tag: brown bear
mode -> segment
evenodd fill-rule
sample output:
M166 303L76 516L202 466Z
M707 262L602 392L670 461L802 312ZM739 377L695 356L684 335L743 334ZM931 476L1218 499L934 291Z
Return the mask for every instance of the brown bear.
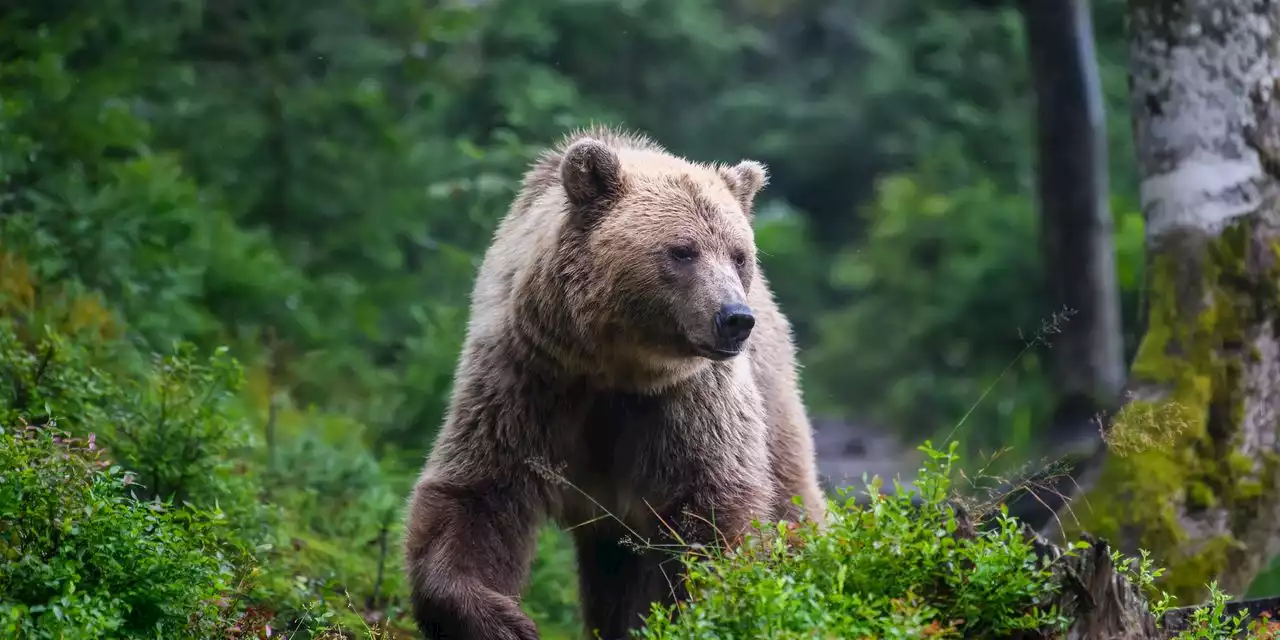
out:
M405 548L415 621L427 637L475 640L534 640L539 633L518 605L540 524L547 518L572 528L587 635L616 640L640 625L653 601L670 603L684 594L669 554L637 548L674 532L686 544L713 544L741 533L756 519L825 520L825 499L817 482L811 431L797 383L795 352L788 324L758 267L751 223L755 196L768 180L764 165L750 160L731 166L698 163L676 156L641 134L594 127L571 134L537 161L525 175L521 192L500 224L476 278L469 325L447 416L409 502Z

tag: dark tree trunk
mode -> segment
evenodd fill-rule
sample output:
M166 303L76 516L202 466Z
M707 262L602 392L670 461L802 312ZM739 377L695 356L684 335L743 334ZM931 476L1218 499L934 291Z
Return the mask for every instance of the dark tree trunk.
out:
M1019 5L1025 24L1036 103L1039 206L1047 292L1050 305L1045 314L1054 314L1054 331L1045 337L1051 378L1057 397L1054 414L1043 432L1043 454L1066 459L1067 465L1055 469L1056 477L1039 477L1026 492L1010 502L1011 511L1036 529L1044 528L1072 492L1072 485L1102 443L1097 419L1116 409L1125 378L1119 296L1114 263L1111 214L1108 201L1105 119L1088 0L1022 0Z

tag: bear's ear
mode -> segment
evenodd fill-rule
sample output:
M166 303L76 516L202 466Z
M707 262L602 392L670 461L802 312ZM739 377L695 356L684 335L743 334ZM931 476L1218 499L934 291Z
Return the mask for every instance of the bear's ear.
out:
M755 196L768 183L768 171L764 164L751 160L744 160L733 166L722 168L719 173L741 204L744 211L750 214Z
M560 168L562 184L571 203L579 206L597 204L604 200L614 199L620 195L622 190L622 174L620 161L616 153L602 142L593 138L584 138L573 143L565 150Z

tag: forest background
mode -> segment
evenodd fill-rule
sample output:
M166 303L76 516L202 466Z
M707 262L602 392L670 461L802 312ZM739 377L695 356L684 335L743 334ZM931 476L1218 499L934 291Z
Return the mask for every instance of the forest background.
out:
M66 1L8 8L0 18L0 377L0 420L12 440L26 425L55 426L119 464L142 497L191 504L186 525L237 541L235 554L205 561L187 537L149 556L155 580L131 607L205 603L210 593L235 593L272 620L389 621L406 625L398 542L402 503L442 418L466 322L469 289L480 257L532 157L571 128L601 121L646 131L677 153L704 160L758 159L771 168L756 227L761 259L800 344L805 395L814 417L839 433L888 433L905 443L958 439L972 463L1036 461L1056 401L1045 359L1052 342L1031 339L1057 310L1047 294L1037 212L1035 106L1024 19L1014 6L958 0L605 0L442 2L415 0ZM1093 2L1093 33L1105 112L1106 158L1125 356L1131 357L1142 329L1143 237L1126 81L1123 2ZM572 557L563 533L545 531L525 604L549 638L577 633ZM102 525L101 557L124 553L134 507L111 503L121 522ZM111 605L68 593L63 614L109 624ZM97 473L50 463L30 468L50 486ZM84 566L48 565L44 585ZM63 520L50 516L45 543L56 546ZM0 619L26 616L10 602Z

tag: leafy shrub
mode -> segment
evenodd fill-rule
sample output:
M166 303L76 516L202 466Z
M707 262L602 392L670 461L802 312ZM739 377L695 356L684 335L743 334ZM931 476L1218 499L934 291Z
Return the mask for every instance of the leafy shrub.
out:
M220 618L219 601L233 584L233 568L225 548L227 521L222 512L134 499L129 493L130 474L102 459L93 435L83 441L44 429L0 426L0 585L0 629L5 637L77 639L203 637L211 635Z
M58 418L72 434L83 437L93 430L113 452L117 460L136 475L131 490L144 500L156 497L178 503L191 502L205 508L218 504L240 523L257 518L258 490L247 472L245 450L252 444L250 428L236 397L243 379L239 365L223 348L201 358L191 344L177 343L172 352L145 358L127 343L100 343L68 337L50 328L36 335L18 335L19 324L0 318L0 371L8 380L13 395L0 398L0 424L13 424L19 420L37 424Z
M120 557L122 575L140 573L135 587L146 590L146 571L130 553L143 553L162 543L175 553L186 553L184 544L217 560L217 581L191 566L190 584L160 576L177 589L199 584L205 597L218 600L223 609L184 610L182 596L158 588L155 603L169 602L192 618L192 627L175 633L164 627L162 637L217 637L210 626L221 620L244 630L274 624L298 638L327 623L352 623L341 582L355 579L358 593L375 582L377 549L328 540L376 536L367 527L312 527L323 519L307 516L325 512L336 524L351 521L353 513L394 514L386 484L358 487L362 493L349 501L320 496L310 511L297 511L299 490L275 502L260 501L262 482L269 475L249 449L256 445L251 422L240 396L242 375L239 364L223 350L203 358L188 345L179 343L171 353L147 358L126 342L104 343L70 338L48 327L42 334L12 319L0 318L0 392L0 426L64 424L78 438L93 437L94 456L105 446L124 473L112 467L84 482L94 487L120 481L116 527L134 526L134 536L122 531L115 544L133 544L129 554L114 550L101 538L89 551ZM48 499L78 505L80 487L74 481L61 488L56 482L47 487ZM44 536L29 519L18 519L10 531L22 539ZM187 528L177 534L149 523L155 511ZM121 623L107 621L101 630L89 622L71 620L67 627L108 634ZM90 592L81 584L72 588L56 580L49 583L59 597ZM91 579L92 574L70 561L58 560L75 579ZM83 605L110 618L109 602ZM339 560L313 549L340 549ZM381 505L371 505L372 488L380 490ZM130 602L126 611L141 611L148 603ZM36 507L13 506L14 515ZM93 496L106 495L99 489L82 489ZM392 581L383 593L394 592L398 585ZM72 605L57 601L58 612ZM398 578L393 565L385 573ZM125 593L109 584L106 591ZM101 530L74 525L91 533ZM81 563L100 562L96 556Z
M198 358L191 344L178 344L173 353L153 356L146 375L120 380L119 395L100 409L102 423L110 426L114 450L139 473L147 494L177 501L192 501L204 504L240 493L252 495L253 487L242 483L236 487L237 462L250 444L249 426L236 404L241 375L239 366L224 349L217 350L208 359Z
M995 637L1015 631L1058 627L1065 621L1052 610L1041 608L1055 592L1050 567L1040 563L1015 520L1002 516L995 527L971 537L955 536L958 523L956 512L946 501L955 454L935 451L925 445L928 460L913 489L885 497L873 483L868 504L860 507L853 498L832 504L829 531L822 532L814 526L778 525L776 529L761 527L736 547L695 554L685 560L691 597L687 603L669 608L655 605L641 636L652 640L672 640L715 637L725 639L790 639L822 637L862 638ZM913 494L923 499L922 506L913 505Z

